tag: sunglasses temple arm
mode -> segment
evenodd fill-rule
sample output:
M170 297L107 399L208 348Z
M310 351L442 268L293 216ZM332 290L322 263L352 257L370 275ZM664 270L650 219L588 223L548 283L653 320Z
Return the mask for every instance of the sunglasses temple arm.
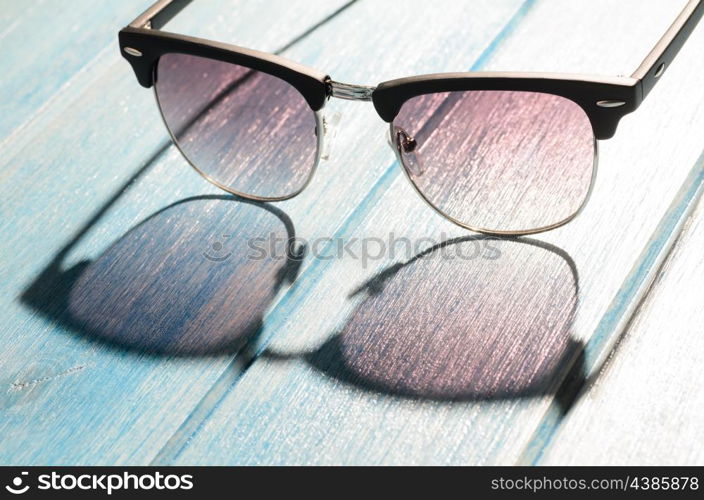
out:
M684 9L662 38L641 64L632 76L635 79L639 80L642 91L642 100L646 97L655 85L666 69L672 62L677 54L691 34L704 13L704 0L689 0Z
M192 0L159 0L152 5L129 25L130 27L137 28L160 29L180 12L184 8L191 3Z

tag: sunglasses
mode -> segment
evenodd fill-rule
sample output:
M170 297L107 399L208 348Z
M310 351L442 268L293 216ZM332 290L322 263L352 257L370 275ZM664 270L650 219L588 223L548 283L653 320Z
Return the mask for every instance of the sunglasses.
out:
M433 209L459 226L482 233L504 235L533 234L553 229L572 221L586 204L594 184L598 154L597 141L612 138L622 117L638 108L668 67L704 13L704 0L690 0L683 11L631 77L597 77L565 74L476 72L423 75L386 81L375 87L335 82L329 76L275 55L159 30L192 0L159 0L119 34L120 48L143 87L153 87L164 122L178 150L205 179L231 194L258 201L282 201L296 196L308 185L320 160L326 126L321 112L329 98L372 102L380 117L390 124L389 141L411 185Z

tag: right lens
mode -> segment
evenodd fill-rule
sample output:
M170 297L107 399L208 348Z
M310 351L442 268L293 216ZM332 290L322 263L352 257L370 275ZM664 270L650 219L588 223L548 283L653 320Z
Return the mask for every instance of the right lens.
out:
M500 233L529 233L551 228L570 220L579 210L587 198L592 182L595 160L595 140L589 118L579 105L563 97L535 92L511 91L457 91L424 95L406 101L391 127L406 172L424 198L441 213L461 225L480 231Z
M287 82L274 76L234 64L196 56L175 53L162 56L158 62L156 81L156 96L165 121L177 145L192 165L211 181L228 191L248 197L260 199L280 199L295 195L304 188L314 169L318 152L317 122L316 115L298 90Z

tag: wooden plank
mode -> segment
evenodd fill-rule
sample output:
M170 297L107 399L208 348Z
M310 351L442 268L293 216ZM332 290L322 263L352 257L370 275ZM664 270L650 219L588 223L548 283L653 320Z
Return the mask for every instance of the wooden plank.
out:
M51 286L39 285L39 297L25 297L25 304L9 303L7 338L14 339L6 354L10 360L8 388L37 387L29 393L4 395L10 418L3 422L3 431L17 437L2 447L0 461L134 463L149 462L198 401L212 401L211 385L238 377L240 367L226 348L204 357L164 351L163 346L127 345L75 329L55 318L67 305L46 298L87 297L62 284L76 284L75 275L89 276L92 269L116 269L95 264L109 262L112 242L139 258L138 246L144 242L147 260L132 269L144 269L161 260L151 249L168 248L157 241L170 238L180 214L193 224L193 212L173 210L145 225L152 230L127 232L136 224L177 200L217 192L191 171L173 148L159 152L166 136L146 92L138 93L133 77L122 64L109 68L82 91L66 98L72 106L47 112L37 125L35 137L23 144L13 143L13 150L3 167L7 175L2 184L8 193L1 208L13 213L15 227L53 227L41 237L21 231L4 243L2 251L17 263L12 281L6 285L10 297L18 296L59 258L63 279ZM461 5L433 12L434 26L430 31L420 3L400 13L395 5L357 4L287 51L287 55L314 67L330 70L337 78L357 78L373 69L372 81L382 78L380 73L405 74L445 69L440 65L465 66L475 59L521 3L515 0L481 3L490 13L480 20ZM334 232L373 185L388 158L383 125L370 107L345 102L345 127L338 136L337 161L321 172L304 196L281 205L295 223L296 233L310 239ZM281 231L281 223L243 209L229 213L226 207L204 210L203 227L212 228L208 238L185 238L179 248L190 255L199 270L180 265L183 280L197 278L207 245L225 233L242 234L241 227L269 229L253 222L266 219ZM32 185L61 209L61 217L25 198ZM256 37L259 27L239 25L230 27L242 44ZM348 40L359 36L360 24L376 34L352 49ZM447 28L459 19L463 30L470 26L470 35L461 38ZM278 37L303 16L269 28ZM52 154L37 148L60 130L61 144L51 140ZM109 122L114 125L110 135L94 133L94 124ZM104 211L99 207L117 188L116 201ZM71 234L83 225L87 233L74 242ZM50 419L39 421L26 418L31 414L51 415ZM188 422L177 431L174 444L184 437ZM401 32L383 29L397 22L405 26ZM133 177L139 179L122 193L120 186ZM343 202L334 194L344 189L348 194ZM432 57L447 48L447 60ZM144 118L136 123L129 113L140 113ZM45 442L41 451L27 443ZM65 158L74 158L79 168L67 164ZM65 252L58 252L66 241L72 242ZM106 103L105 89L114 89ZM333 7L317 9L321 16ZM230 313L234 318L241 311L235 307ZM350 176L358 181L349 189ZM341 176L338 162L347 169ZM47 379L51 384L30 384ZM84 145L77 153L75 143ZM33 165L31 172L21 166ZM403 57L410 50L414 57Z
M93 259L141 219L181 198L179 189L201 194L208 189L184 164L174 151L163 153L169 142L150 93L140 88L116 49L84 71L91 76L61 90L27 127L27 133L15 138L3 149L0 211L4 237L0 252L2 270L3 350L0 427L13 439L4 439L0 448L0 463L146 463L192 409L188 394L198 396L197 385L207 390L226 362L216 355L205 358L163 360L164 356L135 354L103 343L65 323L61 304L70 290L66 288L85 266L75 265ZM304 4L315 12L315 18L305 9L297 9L278 19L261 19L262 3L233 9L233 2L224 3L215 23L211 8L191 10L187 20L196 32L214 37L277 51L346 4L341 1ZM142 192L143 208L133 199L118 207L105 227L92 227L120 196L123 189L150 168L153 158L166 155L181 174L166 182L171 172L163 169ZM266 2L267 8L284 12L291 5L287 2ZM92 239L82 239L91 230ZM173 378L186 377L177 383Z
M544 261L535 255L541 245L512 250L510 244L500 249L501 270L484 295L472 289L464 298L451 295L479 323L474 334L456 330L454 338L441 337L459 347L456 359L437 361L432 370L421 362L428 343L411 326L421 324L430 329L427 314L443 320L448 315L433 287L446 292L451 284L465 283L473 276L487 277L494 266L444 269L439 264L416 267L418 260L404 266L404 258L359 259L347 258L318 263L279 304L268 319L263 337L271 340L261 356L215 408L182 451L174 447L174 463L273 464L283 463L368 464L429 463L509 464L524 459L546 412L555 400L556 387L582 357L583 349L650 238L658 239L657 227L702 150L696 131L702 128L704 96L696 89L704 68L693 48L702 43L704 30L699 29L667 76L638 113L624 120L616 138L602 145L600 176L589 206L574 223L538 238L549 250ZM575 72L624 73L635 67L676 14L681 4L638 3L638 11L651 13L632 26L633 3L571 2L569 11L552 2L540 2L484 63L482 69L526 69ZM334 237L388 239L389 233L415 241L438 241L465 234L444 221L414 196L398 169L388 171ZM458 393L438 394L431 375L440 373L452 380L461 380L465 361L476 361L476 351L498 346L517 355L481 358L489 377ZM528 298L550 284L552 291L518 317L497 337L496 314L481 315L482 308L506 312L506 304L495 297ZM531 325L542 319L561 327L540 337L547 344L535 347ZM402 373L404 377L379 380L374 363L383 363L381 373ZM568 293L576 281L572 269L579 275L579 292L575 298ZM380 350L362 358L359 348ZM644 286L629 296L636 303ZM368 279L373 286L354 293ZM592 44L589 51L581 50L585 39ZM429 385L435 392L419 398ZM620 40L618 33L629 32L628 40ZM415 305L416 315L408 312L408 303ZM486 330L489 341L476 340ZM495 382L494 391L479 390ZM607 336L619 334L615 330L602 333ZM499 337L510 346L497 344Z
M612 300L585 346L584 351L578 363L583 373L582 377L568 377L561 391L569 393L572 401L576 401L582 387L598 376L605 362L612 352L632 318L639 304L645 296L681 232L684 224L704 191L704 153L692 168L655 230ZM535 463L541 460L544 452L550 445L564 417L565 408L560 408L557 397L542 419L522 457L522 462Z
M75 0L68 8L66 2L54 0L41 2L11 2L3 6L0 21L0 42L2 49L3 78L0 82L0 94L4 96L0 103L0 145L13 130L20 128L16 133L22 133L22 125L58 91L64 86L83 77L82 69L88 66L95 57L106 57L109 50L115 50L116 35L119 28L127 24L145 4L145 0L133 0L118 2L97 2L86 0ZM51 43L47 43L46 30L51 32Z
M633 322L605 367L563 423L551 445L545 452L543 464L602 465L704 465L701 437L704 433L702 410L704 406L704 376L700 367L704 352L700 331L704 316L699 289L704 278L704 264L701 258L701 249L704 244L704 206L700 203L653 288L639 310Z

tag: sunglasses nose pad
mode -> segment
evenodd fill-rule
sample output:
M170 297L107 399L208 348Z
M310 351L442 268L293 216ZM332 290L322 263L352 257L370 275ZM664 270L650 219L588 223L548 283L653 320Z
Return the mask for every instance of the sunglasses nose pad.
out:
M323 117L322 121L323 135L323 145L321 155L321 159L326 161L329 159L332 145L337 134L337 126L340 122L341 116L340 112L336 112L331 115L329 119L327 117Z
M419 145L416 139L400 127L394 127L393 137L395 143L391 146L397 151L402 163L411 175L416 176L421 176L424 171L422 163L418 154Z

